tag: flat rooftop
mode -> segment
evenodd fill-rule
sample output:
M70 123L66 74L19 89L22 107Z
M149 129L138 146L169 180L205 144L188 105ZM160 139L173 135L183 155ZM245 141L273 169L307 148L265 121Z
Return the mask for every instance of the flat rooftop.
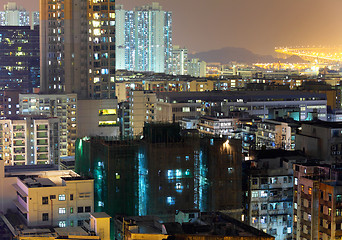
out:
M135 228L132 227L131 233L136 233L161 234L170 235L176 236L189 235L206 236L249 237L261 237L269 239L273 239L275 238L259 230L241 222L220 212L202 212L199 218L193 219L189 222L185 222L182 224L176 222L162 223L159 218L152 216L143 216L125 217L124 220L129 222L128 226L138 226ZM199 212L196 210L183 211L187 213L192 212ZM122 219L121 217L117 217L117 220ZM164 228L166 232L162 230Z
M332 128L342 128L342 122L331 122L319 120L314 120L316 121L306 122L302 122L302 124L306 125L310 125L319 127Z
M301 99L305 98L305 100L326 100L327 98L325 94L319 93L315 93L303 91L292 91L288 90L280 91L274 91L269 90L265 91L216 91L194 92L156 92L157 99L162 99L166 102L170 103L175 102L186 102L199 100L207 102L224 102L222 101L230 102L240 100L244 102L259 101L292 101L296 100L300 101Z

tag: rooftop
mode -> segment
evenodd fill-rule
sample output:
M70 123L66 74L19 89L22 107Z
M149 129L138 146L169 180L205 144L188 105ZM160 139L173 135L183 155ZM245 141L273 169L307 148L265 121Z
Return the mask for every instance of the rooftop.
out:
M319 127L332 128L342 128L342 122L331 122L319 120L314 120L316 121L306 122L301 123L305 125L310 125Z
M292 101L296 99L300 100L304 98L307 100L325 100L327 99L325 94L308 92L302 91L295 91L286 90L282 91L216 91L194 92L157 92L156 95L158 99L163 99L168 102L186 102L191 100L194 101L199 100L209 102L237 101L239 98L242 102L257 101Z
M190 220L191 222L178 223L174 222L166 223L161 223L156 217L150 216L125 217L125 221L130 221L129 226L138 226L135 228L131 228L133 233L150 233L172 235L176 237L175 239L180 236L186 235L209 236L226 236L249 237L261 237L269 239L273 239L275 238L257 229L243 223L220 212L202 212L199 218ZM122 219L121 217L117 217L117 220Z
M96 218L111 218L111 216L104 212L95 212L90 214L92 215L92 216Z

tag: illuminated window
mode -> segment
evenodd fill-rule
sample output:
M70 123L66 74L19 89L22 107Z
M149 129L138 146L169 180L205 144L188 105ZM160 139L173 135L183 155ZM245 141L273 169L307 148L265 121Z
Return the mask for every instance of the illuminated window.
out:
M183 107L182 110L182 112L190 112L190 107Z
M61 201L65 201L66 200L65 195L66 194L60 194L58 200Z
M259 195L258 191L252 191L252 198L256 198L260 196Z
M170 205L174 205L175 203L175 198L170 196L168 196L167 199L167 204Z
M58 226L62 228L62 227L66 227L66 221L59 221L59 222Z
M181 177L181 174L182 176L181 170L177 169L176 172L176 177L179 177L177 178Z
M100 127L113 126L117 125L117 122L115 121L99 121L99 125L98 126Z
M58 210L59 214L66 214L66 208L59 208L59 212Z
M116 109L103 109L99 110L99 116L106 115L116 115Z
M308 194L310 194L311 196L312 192L312 188L310 186L308 189Z
M267 197L267 191L261 191L260 193L260 197Z

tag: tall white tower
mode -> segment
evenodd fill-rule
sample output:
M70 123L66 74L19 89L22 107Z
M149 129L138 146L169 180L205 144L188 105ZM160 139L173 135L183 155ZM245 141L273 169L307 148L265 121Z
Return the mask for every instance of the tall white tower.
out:
M121 8L123 7L117 8L117 19L121 17L121 20L117 20L117 28L116 32L117 36L116 40L117 50L117 69L125 69L133 71L150 71L160 73L170 73L172 70L172 12L163 11L161 6L157 3L152 3L151 5L147 5L135 8L134 11L126 11ZM125 66L123 66L123 61L125 62ZM122 45L124 41L124 46Z

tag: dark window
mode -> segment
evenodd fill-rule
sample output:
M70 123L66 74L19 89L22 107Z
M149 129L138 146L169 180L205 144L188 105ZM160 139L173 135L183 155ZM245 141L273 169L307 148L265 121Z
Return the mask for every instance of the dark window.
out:
M253 185L257 185L258 183L258 179L254 178L253 180L252 178L252 183Z
M56 195L50 195L50 199L56 199Z
M261 184L267 184L268 182L267 178L262 178L261 180Z
M191 213L193 214L189 214L189 218L195 218L195 214Z
M91 212L91 207L90 206L86 206L85 208L85 212Z
M43 213L42 216L42 221L48 221L49 220L48 213Z
M83 213L83 207L78 207L78 213Z
M332 196L333 195L329 194L329 201L332 201Z
M48 204L48 197L42 197L42 204Z
M70 194L70 199L72 202L73 198L73 194Z
M83 220L78 220L78 226L83 226Z

